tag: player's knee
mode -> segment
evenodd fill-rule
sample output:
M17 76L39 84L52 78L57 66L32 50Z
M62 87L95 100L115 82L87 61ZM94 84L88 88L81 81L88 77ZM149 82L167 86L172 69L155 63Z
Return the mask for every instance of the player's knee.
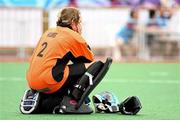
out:
M99 61L98 61L94 63L87 68L87 72L95 76L95 74L96 76L104 64L103 62Z

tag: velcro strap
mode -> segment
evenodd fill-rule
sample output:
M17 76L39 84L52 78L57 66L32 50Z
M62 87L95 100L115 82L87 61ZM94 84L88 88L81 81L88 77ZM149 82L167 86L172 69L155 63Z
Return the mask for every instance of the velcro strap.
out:
M89 84L92 85L93 85L93 77L95 77L91 74L87 72L84 74L87 75L89 78Z
M79 90L85 91L86 89L81 86L82 85L77 84L73 87L80 89Z

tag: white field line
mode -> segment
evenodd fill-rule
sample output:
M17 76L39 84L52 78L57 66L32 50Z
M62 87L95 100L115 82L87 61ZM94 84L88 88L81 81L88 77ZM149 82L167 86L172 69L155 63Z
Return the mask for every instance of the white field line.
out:
M0 82L9 81L22 81L26 79L22 77L21 77L0 77Z
M137 79L132 80L122 79L123 78L119 79L118 78L114 79L114 78L109 79L105 78L105 79L101 81L104 83L108 83L106 84L111 83L136 83L134 84L138 83L142 83L153 84L159 83L160 84L180 84L180 79L178 80L160 80L156 79L155 81L155 79L143 80L135 80ZM0 77L0 82L13 81L21 82L26 81L26 79L22 77Z
M160 80L156 79L158 80L153 79L145 80L135 80L137 79L131 80L119 79L115 79L107 80L109 79L104 79L103 82L107 83L105 82L110 83L135 83L133 84L140 83L154 84L158 83L156 84L160 83L158 84L180 84L180 80Z
M149 75L152 76L159 76L163 77L164 76L165 77L169 75L169 73L167 72L150 72Z

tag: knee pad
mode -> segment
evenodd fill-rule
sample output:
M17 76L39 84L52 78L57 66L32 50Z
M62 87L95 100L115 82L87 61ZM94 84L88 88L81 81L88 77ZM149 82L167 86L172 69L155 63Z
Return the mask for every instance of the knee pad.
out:
M98 113L102 112L109 113L114 113L119 112L119 101L116 95L110 92L106 91L99 93L95 95L94 94L92 98L95 109L95 112Z

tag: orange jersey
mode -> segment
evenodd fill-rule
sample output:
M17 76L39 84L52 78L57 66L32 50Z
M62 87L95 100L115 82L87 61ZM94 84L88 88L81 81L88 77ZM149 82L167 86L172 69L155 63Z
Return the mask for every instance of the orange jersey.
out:
M80 60L79 62L92 62L94 58L94 56L90 49L89 49L87 44L83 38L79 34L68 28L62 27L56 27L58 28L50 29L44 33L41 38L32 56L30 66L27 73L27 78L30 88L41 91L48 90L44 92L47 93L52 93L58 90L64 84L68 77L69 71L67 64L70 60L73 61L78 62L78 60ZM63 74L62 79L57 81L55 76L59 74L53 75L52 70L59 72L61 68L63 68ZM63 67L57 67L55 68L59 63L64 63ZM83 58L84 59L77 59L79 58Z

